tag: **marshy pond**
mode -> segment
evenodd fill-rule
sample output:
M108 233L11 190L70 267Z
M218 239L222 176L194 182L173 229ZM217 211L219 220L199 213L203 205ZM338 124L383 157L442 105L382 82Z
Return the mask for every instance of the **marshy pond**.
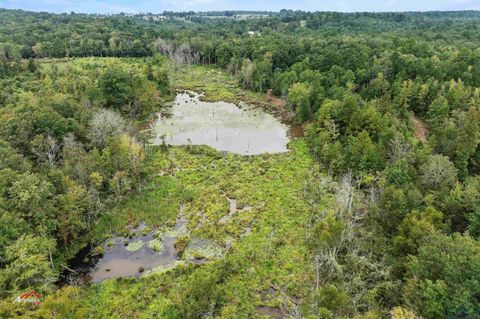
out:
M245 155L256 155L266 153L278 153L287 152L288 134L288 126L282 123L272 115L244 103L237 105L223 101L215 102L206 102L201 100L202 95L189 91L177 94L173 103L158 115L158 119L151 127L154 136L152 144L159 145L163 143L174 145L209 145L220 151L225 151Z
M67 275L66 282L74 282L82 284L91 283L97 283L110 278L135 277L155 271L159 271L174 267L181 263L202 263L212 258L220 257L225 249L207 239L191 237L187 228L187 220L183 216L177 219L174 226L151 229L142 224L132 229L129 235L112 237L96 248L87 250L86 258L87 262L83 264L81 260L77 261L74 272Z
M95 267L89 275L89 281L94 282L99 282L106 279L120 277L140 276L143 272L161 266L166 266L170 263L180 259L177 251L175 245L176 236L186 233L186 222L183 218L179 218L172 230L163 234L149 229L143 224L132 231L133 236L126 237L115 237L108 240L102 247L103 253Z
M287 146L292 129L261 109L244 104L237 105L225 102L206 102L201 100L202 94L186 91L177 95L173 103L164 109L150 128L153 134L153 144L160 145L164 143L172 145L209 145L220 151L232 152L243 155L256 155L266 153L282 153L288 151ZM111 278L135 277L154 271L160 271L186 262L201 263L221 256L227 247L222 247L206 239L191 237L187 229L187 221L183 217L183 207L181 207L179 217L174 225L166 226L159 229L150 229L143 224L131 229L128 235L112 237L96 248L90 247L70 263L74 269L66 267L70 273L66 277L66 282L95 283ZM235 199L228 198L229 210L218 222L222 224L229 223L234 215L251 210L250 206L238 207ZM249 225L241 236L247 235L251 228Z

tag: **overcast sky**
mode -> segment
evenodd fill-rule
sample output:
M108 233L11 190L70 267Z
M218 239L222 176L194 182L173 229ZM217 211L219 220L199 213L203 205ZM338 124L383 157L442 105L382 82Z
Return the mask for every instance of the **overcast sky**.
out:
M178 11L249 10L257 10L278 11L283 8L288 9L311 11L341 11L345 12L360 11L417 11L440 10L480 10L480 0L385 0L381 1L367 0L340 0L336 1L318 0L262 0L258 1L248 0L139 0L23 0L0 0L0 8L19 9L35 11L62 12L93 13L146 12L159 13L165 10Z

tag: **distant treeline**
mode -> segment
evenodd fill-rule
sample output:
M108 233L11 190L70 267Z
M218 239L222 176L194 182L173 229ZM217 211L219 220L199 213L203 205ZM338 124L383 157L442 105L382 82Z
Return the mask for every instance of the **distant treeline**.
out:
M333 36L339 33L355 36L359 33L375 34L384 33L384 37L409 35L421 37L428 41L435 40L471 40L479 38L479 21L480 13L476 11L450 12L363 13L309 12L286 10L275 12L229 11L201 12L164 12L161 19L153 19L154 14L119 14L115 15L61 14L41 13L0 9L0 60L11 61L22 59L53 57L116 56L133 57L153 55L152 42L158 38L176 39L186 42L193 37L201 37L216 48L222 40L248 36L247 32L253 30L265 34L274 33L296 37L300 34L307 34L313 36ZM262 19L234 20L227 17L250 14L266 17ZM218 15L218 19L207 18ZM208 60L213 60L209 53Z

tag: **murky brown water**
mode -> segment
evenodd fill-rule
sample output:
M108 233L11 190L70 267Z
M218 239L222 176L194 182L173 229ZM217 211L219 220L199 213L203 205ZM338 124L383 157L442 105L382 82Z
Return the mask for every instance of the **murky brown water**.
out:
M247 205L243 207L238 207L238 204L236 199L226 197L229 203L229 213L220 218L219 222L221 223L225 223L231 220L235 213L240 212L244 212L249 211L253 208L252 207Z
M148 242L154 239L154 230L145 235L142 235L142 225L134 231L137 235L129 239L122 237L115 237L110 239L103 245L105 252L98 261L94 269L87 275L86 282L99 282L111 278L136 276L140 276L143 271L147 271L159 266L164 266L176 260L180 259L175 249L174 245L176 237L166 235L159 239L163 244L163 251L157 252L148 246ZM143 246L139 249L135 251L128 251L126 243L133 243L139 241L143 241ZM185 226L186 220L181 218L177 220L174 230L177 230Z
M104 254L100 257L92 257L93 247L82 253L72 266L75 270L66 274L64 282L80 284L97 283L110 278L131 277L138 277L145 273L156 271L164 267L174 266L178 262L189 262L199 264L206 262L212 258L218 258L223 255L224 249L213 241L190 236L187 226L187 220L182 217L182 205L180 218L178 218L174 227L169 227L147 231L142 224L132 231L135 235L130 238L120 237L112 237L103 244ZM189 236L190 240L181 259L174 246L178 237ZM156 251L148 244L153 240L157 240L155 244L162 243L161 248ZM138 242L143 243L136 249L128 249ZM86 256L90 256L89 261L85 264L82 260Z
M177 95L171 107L158 114L158 120L151 126L154 135L153 144L159 145L163 142L172 145L209 145L220 151L226 151L246 155L256 155L264 153L279 153L288 151L287 146L288 140L288 127L271 115L266 113L259 109L243 104L239 106L225 102L205 102L200 100L201 95L190 92L185 92Z
M174 247L175 238L167 238L163 240L164 248L163 253L157 253L146 245L134 252L127 251L123 243L123 238L115 238L116 246L111 249L107 249L105 254L99 261L91 275L91 282L99 282L111 278L135 276L141 275L140 269L142 266L144 270L149 270L155 267L166 265L179 258ZM152 239L151 236L140 236L137 238L133 238L133 240L143 239L147 241Z

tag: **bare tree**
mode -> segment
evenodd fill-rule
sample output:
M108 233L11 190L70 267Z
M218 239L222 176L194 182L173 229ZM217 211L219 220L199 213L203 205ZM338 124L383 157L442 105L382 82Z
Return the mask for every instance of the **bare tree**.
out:
M184 66L190 67L191 65L196 64L200 62L201 58L200 54L192 49L190 45L185 43L175 47L174 43L167 40L161 38L157 38L154 42L153 45L156 51L161 55L169 57L171 64L172 72L177 71L179 77L181 77Z
M179 77L181 77L183 65L185 65L188 67L193 63L193 59L194 53L190 46L187 44L183 44L176 48L174 55L173 61L178 71Z
M324 284L332 284L344 290L351 296L354 309L362 309L369 306L364 297L381 283L388 283L389 277L389 269L386 265L384 260L375 255L365 243L371 242L370 234L365 231L366 215L368 206L365 193L358 186L362 183L350 174L343 175L338 181L333 181L330 176L325 176L314 170L307 181L305 187L304 196L312 211L306 222L306 240L312 248L312 268L315 272L315 281L312 285L312 290L319 291ZM318 233L317 225L329 225L321 227L323 233L330 233L323 239ZM315 312L318 308L318 304L316 300L311 304Z
M50 166L54 166L57 162L60 148L60 145L56 139L47 133L42 135L37 135L33 140L31 144L32 146L32 153L36 156L38 161L49 164Z
M127 125L124 119L119 114L115 112L110 110L102 109L93 114L92 118L90 122L90 128L88 134L88 136L93 143L100 149L104 148L112 137L118 136L125 132L127 128Z
M399 160L403 159L410 160L411 158L410 149L411 151L411 146L404 136L400 133L396 132L393 139L389 141L390 154L389 159L391 163L393 163Z
M243 60L242 65L240 69L240 73L242 82L242 85L244 89L252 86L252 82L254 70L254 65L251 60L247 58Z
M173 53L173 45L169 42L168 41L161 38L157 38L154 42L154 47L158 53L162 55L171 57L171 56Z

